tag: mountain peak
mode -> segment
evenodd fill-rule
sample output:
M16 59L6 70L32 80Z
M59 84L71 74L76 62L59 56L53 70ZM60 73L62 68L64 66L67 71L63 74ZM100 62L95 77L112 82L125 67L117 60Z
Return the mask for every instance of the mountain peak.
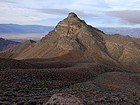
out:
M78 17L75 13L72 12L68 14L68 17L59 22L54 29L50 32L44 37L41 40L42 43L45 43L49 45L54 46L60 50L65 51L71 52L72 50L72 53L71 53L69 53L74 55L74 57L75 59L78 55L78 58L82 53L81 58L81 59L85 59L87 60L92 59L90 60L96 61L96 56L108 56L105 58L101 58L104 59L109 59L108 55L107 54L105 46L103 42L102 34L104 34L99 30L87 24L79 18ZM77 54L80 54L75 56L75 54L72 54L76 51ZM93 58L90 57L90 53L91 54ZM93 45L94 47L94 49L92 49ZM90 47L91 45L92 47Z
M68 17L67 17L58 23L55 28L44 37L42 38L41 42L45 42L49 40L48 39L54 40L53 41L54 43L59 41L58 39L62 38L62 36L64 40L64 38L68 39L68 37L71 41L71 38L75 40L78 39L79 36L81 39L82 35L84 38L85 36L93 38L95 41L96 39L101 41L102 39L101 35L98 33L104 33L99 30L87 24L86 23L85 21L80 19L74 12L70 12L68 15ZM49 42L51 42L50 40Z
M68 15L68 18L78 18L78 17L74 12L70 12Z
M76 13L72 12L71 11L68 15L68 17L66 18L68 22L82 22L82 20L78 17Z

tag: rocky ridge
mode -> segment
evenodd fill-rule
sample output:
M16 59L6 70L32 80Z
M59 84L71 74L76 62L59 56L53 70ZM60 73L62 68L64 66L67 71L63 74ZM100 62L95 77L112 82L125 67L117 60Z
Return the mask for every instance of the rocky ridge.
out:
M25 47L24 51L20 52L20 51L16 54L18 50L11 55L7 56L11 51L12 50L9 51L3 52L7 54L0 53L0 56L7 58L22 59L39 58L56 59L69 60L88 61L96 63L104 64L109 65L122 66L128 69L131 71L139 72L140 68L140 39L127 36L115 35L107 35L103 32L89 25L83 20L79 19L77 15L74 13L69 13L68 17L59 22L55 28L44 37L39 41L41 42L31 44L31 46ZM18 49L20 49L19 46Z

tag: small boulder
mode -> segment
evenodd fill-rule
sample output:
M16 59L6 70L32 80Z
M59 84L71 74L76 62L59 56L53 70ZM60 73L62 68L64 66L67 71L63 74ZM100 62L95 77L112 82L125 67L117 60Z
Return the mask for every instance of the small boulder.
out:
M43 105L84 105L83 102L82 102L76 97L72 95L63 93L60 93L56 94L52 95L52 96L48 101L48 102Z

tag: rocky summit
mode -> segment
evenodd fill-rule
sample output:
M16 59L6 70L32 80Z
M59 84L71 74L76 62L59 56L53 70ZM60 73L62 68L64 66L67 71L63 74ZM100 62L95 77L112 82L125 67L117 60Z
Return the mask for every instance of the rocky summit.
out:
M20 51L16 56L5 56L11 53L7 51L4 53L9 53L4 56L4 54L0 53L0 56L8 58L22 59L39 58L56 59L67 60L88 61L92 62L97 63L122 67L122 66L128 69L137 71L140 70L140 39L127 36L115 35L107 35L103 32L102 31L87 24L86 23L85 21L80 19L76 14L72 12L73 13L69 13L67 17L58 23L55 28L44 37L38 42L32 44L26 48L24 46L24 51Z
M59 22L58 24L53 31L52 31L47 35L43 38L42 38L41 42L52 44L56 47L62 50L63 50L63 54L60 55L63 57L67 57L67 54L71 55L70 58L72 58L82 60L87 60L95 62L101 62L117 63L110 57L109 56L107 50L105 46L104 41L102 36L103 32L86 24L85 21L79 19L75 13L69 13L68 17L65 19ZM68 53L65 53L66 52Z

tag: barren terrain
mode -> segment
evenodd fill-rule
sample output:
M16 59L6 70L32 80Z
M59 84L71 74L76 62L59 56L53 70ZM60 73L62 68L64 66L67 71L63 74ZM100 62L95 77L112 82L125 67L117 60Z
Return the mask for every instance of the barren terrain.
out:
M51 95L58 93L68 93L76 96L84 101L86 105L95 105L93 104L100 105L140 105L140 73L130 73L126 71L121 68L104 65L88 62L67 61L51 60L39 59L25 60L21 61L13 60L1 59L0 66L1 70L0 71L0 104L5 105L41 105L48 100Z

